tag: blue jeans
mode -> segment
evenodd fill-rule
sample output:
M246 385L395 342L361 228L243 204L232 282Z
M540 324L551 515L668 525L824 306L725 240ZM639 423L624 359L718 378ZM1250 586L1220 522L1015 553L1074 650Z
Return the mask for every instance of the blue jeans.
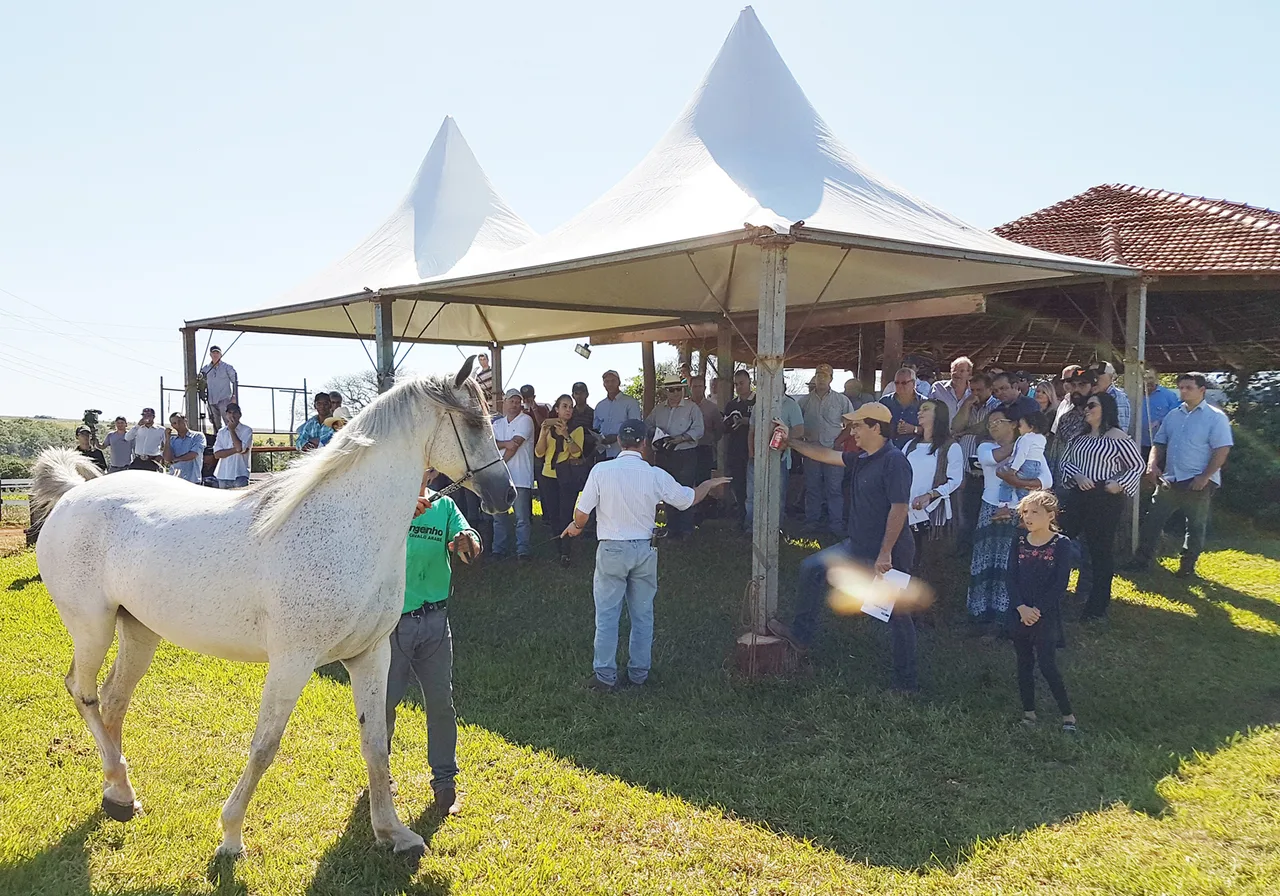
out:
M212 477L207 478L203 481L206 486L210 486L221 489L234 489L247 488L249 484L249 477L243 476L233 480L219 479Z
M868 565L874 564L874 558L856 557L847 540L811 555L801 562L799 569L796 612L791 628L795 636L806 645L812 644L819 629L821 612L829 592L827 573L829 564L852 560ZM892 661L892 687L898 690L915 691L918 687L917 660L917 637L913 617L908 613L895 608L888 623ZM904 556L894 557L894 566L905 571L910 570L912 551L900 551Z
M834 466L813 461L804 464L805 496L805 522L812 527L819 524L824 500L827 506L829 527L832 532L840 536L846 535L843 525L843 492L842 485L845 468L841 466Z
M593 667L598 680L610 685L616 684L618 676L616 658L620 619L624 601L630 620L630 632L628 658L628 676L636 685L646 681L650 668L654 618L654 603L657 587L657 552L648 540L624 541L605 540L598 543L593 584L596 618Z
M745 499L745 522L749 527L753 522L754 498L754 459L747 459L746 478L747 489ZM789 479L789 467L785 460L780 467L781 471L778 496L779 510L779 524L783 520L785 512L784 497L786 493Z
M515 532L516 552L519 556L528 556L530 551L532 520L532 488L517 487L515 500L513 506L515 518L514 528ZM493 533L492 552L496 557L510 554L510 541L508 521L509 511L493 515Z
M1002 480L999 489L999 502L1015 507L1018 502L1029 494L1029 490L1017 488ZM1042 471L1042 464L1038 461L1028 460L1016 471L1019 478L1029 480L1040 478Z

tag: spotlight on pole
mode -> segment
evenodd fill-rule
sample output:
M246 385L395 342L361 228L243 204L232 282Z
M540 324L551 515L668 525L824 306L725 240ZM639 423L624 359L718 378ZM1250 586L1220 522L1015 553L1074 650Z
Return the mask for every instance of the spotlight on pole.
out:
M578 355L585 359L589 359L591 354L591 347L586 343L575 345L574 350Z

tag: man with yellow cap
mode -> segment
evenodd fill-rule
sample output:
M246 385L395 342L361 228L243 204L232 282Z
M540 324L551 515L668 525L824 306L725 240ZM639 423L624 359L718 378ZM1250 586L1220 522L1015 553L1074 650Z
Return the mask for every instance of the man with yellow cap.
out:
M880 402L870 402L844 416L855 446L843 453L807 440L790 440L787 426L777 421L777 429L783 434L782 447L790 446L813 464L852 470L852 490L847 539L807 557L800 565L796 613L790 626L777 619L768 620L768 631L790 642L799 651L807 650L817 634L820 614L828 593L827 569L830 564L850 560L874 568L875 573L883 574L893 569L909 574L914 558L914 542L906 524L912 477L911 465L891 440L892 411ZM917 690L916 633L912 615L896 607L889 620L892 645L892 690L911 694Z

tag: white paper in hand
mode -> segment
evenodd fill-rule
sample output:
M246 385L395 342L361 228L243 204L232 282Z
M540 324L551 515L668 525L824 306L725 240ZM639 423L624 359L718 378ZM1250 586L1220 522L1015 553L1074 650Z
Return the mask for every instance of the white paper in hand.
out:
M877 581L883 582L887 587L877 591L875 595L864 599L861 609L863 613L887 623L891 617L896 597L896 592L905 590L911 581L911 577L907 574L895 569L891 569L886 573L877 577Z
M655 427L655 430L652 441L656 442L660 440L669 437L667 433L659 427Z

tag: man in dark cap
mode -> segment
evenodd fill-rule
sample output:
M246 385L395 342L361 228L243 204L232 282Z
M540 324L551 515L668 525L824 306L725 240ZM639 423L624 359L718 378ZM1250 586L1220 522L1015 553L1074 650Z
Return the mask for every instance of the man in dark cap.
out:
M596 613L593 672L586 684L596 692L612 692L624 681L634 686L645 686L650 672L653 631L653 607L657 586L657 552L652 543L657 504L662 503L683 511L702 501L711 490L730 481L726 478L711 478L694 488L678 484L669 472L649 464L642 453L649 434L645 422L630 419L623 422L617 431L620 452L616 460L593 467L578 499L573 519L561 537L580 536L593 510L596 514L598 543L593 584ZM619 623L624 602L630 619L627 677L620 682L616 660Z
M210 362L204 365L200 372L205 379L209 412L209 420L215 433L219 432L223 426L228 404L238 402L238 376L234 368L222 360L222 352L218 346L211 346L209 350Z

